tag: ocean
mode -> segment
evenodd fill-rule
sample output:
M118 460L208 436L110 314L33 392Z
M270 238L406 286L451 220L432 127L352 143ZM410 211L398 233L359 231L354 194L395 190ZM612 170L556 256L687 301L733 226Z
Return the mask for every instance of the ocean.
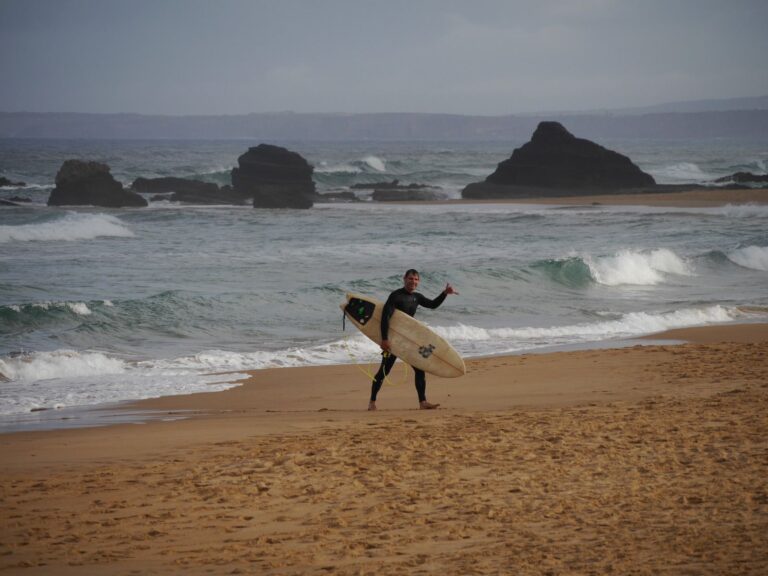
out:
M344 363L379 363L378 349L348 325L344 332L339 306L348 290L384 298L401 284L404 270L415 267L422 273L420 291L432 298L450 281L459 292L436 310L420 310L416 316L450 340L465 357L611 345L670 328L723 323L765 321L768 308L768 206L746 205L713 208L583 207L494 204L460 205L394 205L379 203L319 204L307 211L260 210L249 207L179 205L164 201L143 209L51 208L44 206L59 166L69 157L106 162L117 179L128 185L137 177L180 176L226 184L239 155L259 141L82 141L0 140L0 174L27 187L0 189L0 198L25 195L33 201L28 206L0 208L0 427L78 407L102 406L135 399L235 387L247 369ZM438 186L446 198L458 198L464 185L484 178L523 141L478 143L434 142L274 142L301 153L314 167L319 192L348 190L354 184L394 180ZM702 141L606 140L598 143L625 154L662 184L701 183L738 171L767 172L768 142L715 139ZM367 403L368 383L360 381L361 410Z

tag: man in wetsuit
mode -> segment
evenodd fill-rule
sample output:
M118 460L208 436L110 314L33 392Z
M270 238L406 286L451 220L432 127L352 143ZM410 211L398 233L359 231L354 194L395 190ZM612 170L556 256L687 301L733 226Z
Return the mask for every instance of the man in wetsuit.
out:
M389 373L397 358L390 351L390 344L388 339L389 321L396 308L413 317L419 305L432 309L438 308L449 294L458 294L449 283L440 295L432 301L416 291L420 280L419 272L411 268L405 274L403 288L393 291L388 298L382 312L381 329L383 357L381 365L372 382L371 395L368 410L376 410L376 399L385 377ZM419 400L420 409L435 409L440 405L429 403L426 399L426 380L424 371L414 368L415 384Z

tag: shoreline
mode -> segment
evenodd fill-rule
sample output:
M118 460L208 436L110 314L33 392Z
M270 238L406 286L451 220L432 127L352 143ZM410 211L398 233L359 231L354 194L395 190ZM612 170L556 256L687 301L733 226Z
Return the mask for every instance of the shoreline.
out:
M768 343L768 322L720 324L672 329L628 339L587 343L583 346L546 349L467 358L467 375L454 379L428 376L430 399L439 392L443 410L492 410L531 407L547 409L609 400L618 395L633 399L655 388L646 382L644 386L619 390L589 390L595 377L587 364L615 360L624 355L663 354L679 349L708 345L727 344L733 346ZM0 441L15 436L96 433L114 428L134 428L193 422L197 420L252 416L269 418L273 415L325 413L352 414L366 412L370 375L378 363L366 364L341 364L270 368L240 371L249 376L229 389L211 392L199 392L125 401L87 407L72 407L35 413L30 418L48 415L66 422L63 426L52 424L27 429L0 431ZM412 384L412 369L398 361L383 389L378 412L405 413L417 410ZM494 390L502 373L514 369L528 384L514 392ZM332 380L336 385L325 394L315 389L315 382ZM561 387L565 378L573 381L567 392ZM542 383L545 377L554 377L555 383ZM563 366L551 370L546 367L552 363ZM452 398L456 405L450 406L446 398ZM574 368L578 373L568 374Z
M296 367L285 367L237 371L249 376L234 382L230 388L222 391L179 394L148 398L133 399L87 406L71 406L58 409L39 410L32 413L9 415L0 424L0 437L9 434L47 432L85 428L100 428L109 426L146 424L154 422L180 420L198 417L207 413L197 398L214 399L217 395L230 393L247 384L265 372L278 375L297 370L322 372L335 369L346 372L355 371L365 381L379 366L375 363L316 365ZM674 329L628 338L593 341L577 344L551 346L516 352L485 355L466 358L468 365L478 362L515 359L519 357L574 353L589 353L618 350L642 346L668 346L672 345L714 343L726 340L731 342L746 343L758 341L768 332L768 323L751 322L749 323L721 324ZM413 373L409 370L407 376L403 363L399 361L388 382L401 387ZM226 404L229 400L211 402L222 410L221 403ZM356 410L351 406L344 409Z
M696 346L726 342L736 345L768 341L768 323L713 325L670 330L638 338L638 343L570 350L533 352L467 358L467 375L454 379L429 376L427 392L432 400L440 390L438 399L448 409L448 398L462 409L485 410L530 406L549 408L599 400L619 394L634 398L636 394L627 389L620 391L594 390L593 376L586 358L618 361L621 356L665 351L672 347ZM291 411L356 411L365 409L372 365L366 370L355 364L265 369L245 372L251 376L238 386L218 392L171 396L141 400L127 404L126 409L154 411L224 412L236 406L238 411L286 412ZM416 408L410 370L406 373L400 361L391 372L391 384L384 389L379 402L379 410L410 410ZM521 373L519 377L522 387L513 391L497 389L496 383L505 371L512 367ZM314 389L314 382L332 380L338 384L329 393L323 394ZM568 365L567 369L560 367L553 370L548 368L549 363ZM564 379L571 379L570 390L563 389ZM631 388L643 395L649 390L643 388ZM546 376L554 378L555 382L541 381ZM353 389L361 390L350 396Z
M88 570L106 574L141 573L185 574L206 572L280 574L436 573L630 573L634 571L715 574L733 572L760 574L768 570L768 463L765 459L765 439L768 434L768 323L691 328L648 336L657 340L685 336L690 342L471 359L467 376L456 379L428 378L428 398L444 404L440 410L418 411L410 374L402 384L382 388L378 412L366 412L369 382L355 365L259 370L241 386L226 391L146 400L131 405L171 417L195 416L171 421L0 435L0 456L5 466L0 489L7 521L0 531L0 570L56 575Z

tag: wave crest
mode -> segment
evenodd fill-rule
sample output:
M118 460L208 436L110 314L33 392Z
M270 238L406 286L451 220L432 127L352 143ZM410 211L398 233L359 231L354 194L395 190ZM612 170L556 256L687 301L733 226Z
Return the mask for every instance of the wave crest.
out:
M675 328L730 322L744 315L737 310L717 305L704 308L688 308L667 312L656 313L634 312L625 314L616 319L599 322L550 327L496 328L483 328L463 325L433 328L442 336L461 348L471 347L472 342L485 342L497 340L500 349L515 350L569 343L595 341L610 338L633 337L656 333Z
M133 237L134 233L117 217L105 214L87 214L68 212L61 217L51 221L33 224L11 225L0 225L0 243L6 243L14 241L71 241L88 240L100 237Z
M613 256L599 257L585 257L585 263L589 268L591 274L596 282L608 286L631 285L656 285L662 283L668 274L688 276L694 275L691 267L681 258L671 250L662 248L646 252L627 250L622 250Z
M733 262L743 267L763 271L768 271L768 247L756 246L753 245L737 249L727 256Z
M42 352L10 358L0 359L0 372L8 379L14 381L26 381L31 382L59 378L85 377L92 376L124 373L127 367L123 361L98 352L78 352L71 350L59 350L52 352Z
M671 250L663 248L649 251L622 250L610 256L575 255L562 259L553 259L540 261L533 264L532 268L540 270L553 280L568 287L577 288L586 286L593 282L608 286L635 285L654 285L662 283L667 275L677 275L690 276L694 274L692 267L683 259Z

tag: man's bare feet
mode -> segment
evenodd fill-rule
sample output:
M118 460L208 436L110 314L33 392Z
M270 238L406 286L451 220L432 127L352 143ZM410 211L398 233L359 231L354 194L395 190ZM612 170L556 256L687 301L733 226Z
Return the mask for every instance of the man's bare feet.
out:
M436 409L441 405L439 404L433 404L426 401L422 401L421 403L420 401L420 409L425 409L427 410L432 409Z
M368 411L373 411L377 410L376 404L374 401L370 401L368 407Z

